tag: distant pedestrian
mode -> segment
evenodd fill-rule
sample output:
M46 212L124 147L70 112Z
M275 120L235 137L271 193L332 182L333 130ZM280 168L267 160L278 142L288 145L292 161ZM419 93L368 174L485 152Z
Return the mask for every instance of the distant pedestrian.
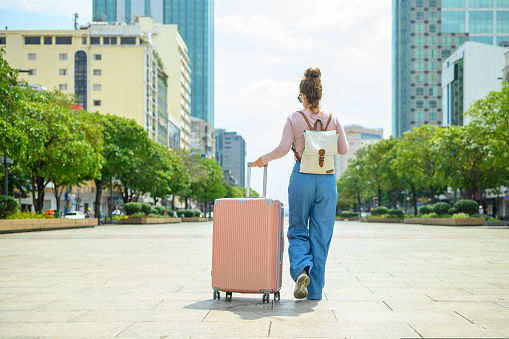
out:
M322 130L337 131L337 146L338 154L345 155L349 149L344 130L339 118L335 115L322 109L319 105L322 96L321 73L318 68L314 69L310 68L306 70L304 77L300 84L300 94L297 99L305 106L303 110L291 114L287 119L279 146L272 151L260 157L253 163L253 167L262 167L270 161L283 157L293 148L296 161L292 171L288 189L289 198L289 226L288 231L290 267L290 273L296 283L294 293L294 298L301 299L307 297L314 300L321 300L325 279L325 267L335 221L337 194L336 182L334 173L326 174L319 174L301 173L301 161L305 144L304 130L312 129L311 126L318 126L317 122L321 122Z

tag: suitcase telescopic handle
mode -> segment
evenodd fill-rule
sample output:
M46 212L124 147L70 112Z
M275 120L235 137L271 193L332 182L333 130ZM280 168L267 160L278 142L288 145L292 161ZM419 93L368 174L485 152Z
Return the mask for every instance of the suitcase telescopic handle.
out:
M247 163L248 167L247 179L246 190L246 197L249 197L250 195L250 188L251 174L251 170L253 162L249 162ZM267 178L267 171L268 165L267 163L264 167L263 182L263 195L262 197L266 198Z

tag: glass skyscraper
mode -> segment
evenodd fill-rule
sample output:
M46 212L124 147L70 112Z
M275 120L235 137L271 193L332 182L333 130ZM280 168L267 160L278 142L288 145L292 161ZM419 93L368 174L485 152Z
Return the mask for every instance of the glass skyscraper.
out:
M150 16L157 23L178 25L179 31L187 45L191 71L191 115L204 120L214 126L214 0L93 0L93 20L96 21L133 23L136 16Z
M441 72L443 63L451 54L456 49L466 41L474 41L494 45L498 45L509 39L509 0L393 0L392 6L393 14L392 63L393 80L392 135L399 137L406 131L423 124L442 125L444 121L442 105Z

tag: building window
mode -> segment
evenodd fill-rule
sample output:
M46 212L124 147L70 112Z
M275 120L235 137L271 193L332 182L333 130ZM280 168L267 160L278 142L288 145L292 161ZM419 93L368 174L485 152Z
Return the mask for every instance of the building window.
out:
M424 112L416 112L415 115L415 120L416 122L420 122L424 121Z
M101 54L94 54L93 57L94 60L102 60L102 58Z
M100 37L91 37L90 40L91 45L99 45L100 43Z
M36 54L34 53L29 53L28 56L28 60L36 60Z
M465 8L465 0L442 0L442 8Z
M120 42L122 44L132 44L132 45L136 44L136 37L121 37Z
M96 91L101 91L102 89L102 85L100 84L94 84L93 86L93 90Z
M59 75L64 76L66 76L68 73L67 69L60 69L59 71Z
M428 92L429 96L437 96L438 94L438 88L436 87L430 87Z
M28 75L36 75L36 70L34 69L29 69L28 71Z
M53 38L51 37L44 37L44 45L52 45L53 41Z
M41 43L41 37L25 37L24 40L26 45L40 45Z
M415 77L415 82L418 83L424 83L424 75L422 74L416 74Z
M509 8L509 0L497 0L497 7L500 8Z
M442 58L448 58L451 54L451 50L449 49L443 49L442 48L441 53Z
M416 0L416 7L424 7L424 0Z
M101 69L94 69L93 71L93 75L96 76L101 76L102 74L102 73Z
M428 71L437 71L437 64L438 66L437 62L433 61L434 62L428 62Z
M95 100L93 101L94 105L95 106L101 106L101 100Z
M501 43L507 41L509 41L509 36L501 36L497 37L497 46L500 46Z
M437 37L435 36L432 36L428 37L428 45L431 46L436 46L437 44Z
M0 45L6 45L6 37L0 37Z
M424 13L425 12L420 11L416 12L416 20L424 20Z
M498 12L497 13L497 33L509 33L509 11L500 11Z
M429 32L432 33L436 33L437 31L437 25L435 24L429 24Z
M438 75L436 74L428 74L428 83L437 83Z
M485 44L493 45L493 37L491 36L471 36L470 39L470 41L477 42Z
M424 37L420 36L421 37L415 37L415 45L418 46L423 46L424 44Z
M426 70L424 68L424 62L420 61L419 62L415 62L415 71L422 71Z
M437 58L437 50L435 49L430 49L429 48L428 53L429 58Z
M437 0L429 0L429 1L428 3L429 7L437 7Z
M469 7L472 8L493 8L493 0L469 0Z
M103 44L105 45L109 45L110 43L110 38L108 37L103 37Z
M464 36L462 37L456 37L455 40L456 45L458 46L462 45L465 41L465 37Z
M424 33L424 24L415 24L415 33Z
M436 121L437 119L437 113L435 112L429 112L428 115L429 120L432 121Z
M417 87L416 90L416 95L419 96L423 96L424 94L424 88L422 87Z
M493 11L471 11L469 14L469 33L493 33Z
M429 108L436 108L437 106L437 101L435 100L430 100L429 103Z
M85 111L87 108L87 54L83 51L79 51L75 53L74 76L74 92L78 99L78 105L82 106Z
M424 49L415 49L415 58L422 59L420 58L424 58Z
M443 11L442 14L442 33L466 33L466 23L465 25L466 20L465 11Z
M64 53L60 53L59 56L59 60L68 60L68 54Z
M117 45L117 37L110 37L110 44L113 45Z
M70 37L55 37L55 44L60 45L71 45L72 43L72 37L68 36Z
M60 84L59 86L59 90L62 91L67 91L67 84Z
M429 12L428 16L428 20L431 21L436 21L438 20L438 16L436 11L432 11L430 12Z
M424 106L424 101L422 100L416 100L416 108L423 108Z
M443 36L442 39L442 46L450 46L451 44L451 37L449 36Z

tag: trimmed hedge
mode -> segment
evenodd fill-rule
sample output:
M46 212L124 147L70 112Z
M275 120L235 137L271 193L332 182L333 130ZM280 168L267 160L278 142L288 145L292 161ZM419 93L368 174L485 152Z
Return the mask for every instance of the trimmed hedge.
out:
M194 211L194 217L200 217L202 213L201 210L197 209L192 210Z
M463 199L455 203L453 207L457 209L458 213L466 213L470 215L477 214L479 213L479 205L476 201L467 199Z
M420 215L424 215L429 214L433 212L433 205L424 205L419 208L419 213Z
M164 213L167 209L163 206L157 206L154 208L157 212L157 214L162 215L164 215Z
M389 209L387 207L383 206L378 206L380 207L375 208L372 214L377 215L383 215L388 213Z
M194 210L184 210L183 215L188 218L196 216L195 215L195 214Z
M402 210L398 209L389 209L387 214L392 217L402 217L404 216L404 212Z
M157 215L159 215L159 211L155 208L151 208L151 210L150 214Z
M124 209L127 215L131 216L132 215L136 213L140 213L142 211L142 207L141 203L135 202L129 202L124 205Z
M142 212L146 214L147 215L151 213L152 212L152 208L150 204L148 203L141 203L141 208Z
M339 217L346 218L351 218L358 217L358 214L356 212L348 211L344 211L339 214Z
M19 211L20 207L19 201L10 196L2 195L0 195L0 218L4 219L11 215L15 214Z
M438 215L441 215L448 214L449 210L451 207L448 203L442 202L438 202L433 206L432 211Z
M182 217L184 216L184 212L187 210L181 209L177 209L176 213L177 212L178 217Z
M448 214L453 215L458 213L458 212L457 208L453 207L448 210Z

